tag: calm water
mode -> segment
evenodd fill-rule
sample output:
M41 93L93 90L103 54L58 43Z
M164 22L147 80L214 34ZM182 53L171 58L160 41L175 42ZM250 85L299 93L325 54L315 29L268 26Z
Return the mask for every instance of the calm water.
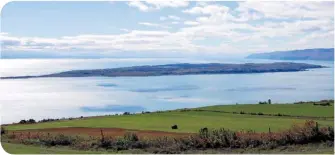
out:
M327 99L334 99L334 73L333 62L311 61L299 61L302 62L325 65L331 68L316 69L302 72L280 73L245 74L213 75L159 76L161 77L122 77L58 78L21 79L9 80L0 80L0 96L2 123L7 123L16 122L22 119L35 118L33 119L71 117L119 113L126 111L133 112L161 110L222 104L233 104L238 103L242 104L255 103L262 100L272 99L272 102L286 102ZM204 63L209 62L232 63L255 62L272 62L268 60L247 60L243 59L235 60L224 60L168 59L97 59L93 60L73 59L53 59L27 60L20 59L8 60L0 59L0 76L37 75L75 69L83 69L106 68L139 65L177 63Z

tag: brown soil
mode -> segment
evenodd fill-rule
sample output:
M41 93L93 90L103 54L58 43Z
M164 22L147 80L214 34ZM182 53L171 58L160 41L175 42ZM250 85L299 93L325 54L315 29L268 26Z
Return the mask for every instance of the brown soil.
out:
M179 133L169 132L159 131L141 130L137 130L118 128L95 128L75 127L69 127L65 128L56 128L38 129L20 130L14 131L14 134L26 134L28 133L33 135L34 134L42 133L44 134L48 133L52 134L56 134L77 135L86 135L90 136L99 137L101 136L101 129L102 131L104 136L109 136L113 137L122 136L127 132L129 132L136 133L140 138L149 137L147 138L154 137L161 137L165 136L172 137L179 137L188 136L192 134L190 133Z

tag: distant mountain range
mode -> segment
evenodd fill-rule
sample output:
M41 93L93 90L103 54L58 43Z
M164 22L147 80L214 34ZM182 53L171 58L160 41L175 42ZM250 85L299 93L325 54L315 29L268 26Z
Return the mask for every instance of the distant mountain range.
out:
M247 58L254 59L264 59L283 60L316 60L329 61L333 61L334 59L334 48L321 48L317 49L308 49L298 50L286 51L282 51L263 53L252 54L248 56L247 57Z

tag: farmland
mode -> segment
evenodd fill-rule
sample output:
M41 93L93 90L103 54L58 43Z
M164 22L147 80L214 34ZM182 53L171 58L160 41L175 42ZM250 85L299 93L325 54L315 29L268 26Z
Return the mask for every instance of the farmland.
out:
M184 137L198 133L200 129L205 128L212 130L221 128L223 132L229 131L255 132L260 133L277 132L283 134L294 125L304 125L308 119L317 123L315 128L326 127L323 131L332 131L334 117L333 116L333 100L316 102L308 102L301 104L273 104L223 105L203 107L191 109L180 109L169 111L146 112L137 114L117 115L76 118L47 122L40 123L16 124L3 126L9 135L17 134L15 137L29 134L29 137L35 134L52 133L53 135L62 134L70 136L86 136L101 137L102 134L106 136L117 137L121 137L129 132L135 133L141 138L150 138L163 136L170 137ZM12 150L16 147L21 147L25 146L9 143L5 143L5 148ZM178 129L172 129L171 125L177 125ZM27 147L28 151L32 149L34 153L34 148ZM296 132L293 128L291 132ZM309 125L308 128L303 130L309 130Z
M123 128L127 129L150 130L162 131L177 132L198 132L199 129L204 127L213 128L219 128L221 127L233 130L243 130L268 131L269 126L274 131L287 128L296 123L303 123L305 119L287 118L283 118L263 116L251 116L236 114L231 114L212 112L202 112L194 111L184 112L175 111L171 112L155 113L145 114L129 115L96 117L73 120L69 120L56 122L51 122L34 124L30 124L7 126L8 130L16 130L37 129L52 128L75 127L102 128ZM330 125L334 122L325 120L320 120L319 123L323 125ZM179 126L179 130L173 130L169 127L175 124Z
M296 116L301 116L322 117L333 117L334 115L334 110L332 107L324 106L316 106L312 104L314 103L308 103L308 102L304 104L248 104L230 105L226 105L222 106L222 105L204 107L202 108L198 108L196 109L209 110L223 111L230 112L238 112L242 111L247 112L254 112L256 113L261 112L265 114L278 114L278 113L287 115Z

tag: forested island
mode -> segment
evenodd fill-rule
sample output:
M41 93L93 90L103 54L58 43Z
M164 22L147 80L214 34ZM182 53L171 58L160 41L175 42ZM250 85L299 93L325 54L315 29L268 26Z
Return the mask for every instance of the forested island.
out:
M334 48L327 48L329 49L323 48L320 48L316 49L308 49L298 50L286 51L282 51L263 53L258 53L249 55L247 58L254 59L263 59L282 60L312 60L329 61L333 61L334 59Z
M253 73L281 72L289 72L304 71L308 69L319 68L323 68L323 66L303 63L279 62L274 63L256 63L234 64L208 63L206 64L190 64L186 63L176 64L158 65L154 65L126 67L105 69L78 70L67 71L63 72L45 75L31 76L23 76L5 77L1 77L1 79L8 79L29 78L52 77L86 77L101 76L108 77L131 76L153 76L176 75L183 75L206 74L230 74Z

